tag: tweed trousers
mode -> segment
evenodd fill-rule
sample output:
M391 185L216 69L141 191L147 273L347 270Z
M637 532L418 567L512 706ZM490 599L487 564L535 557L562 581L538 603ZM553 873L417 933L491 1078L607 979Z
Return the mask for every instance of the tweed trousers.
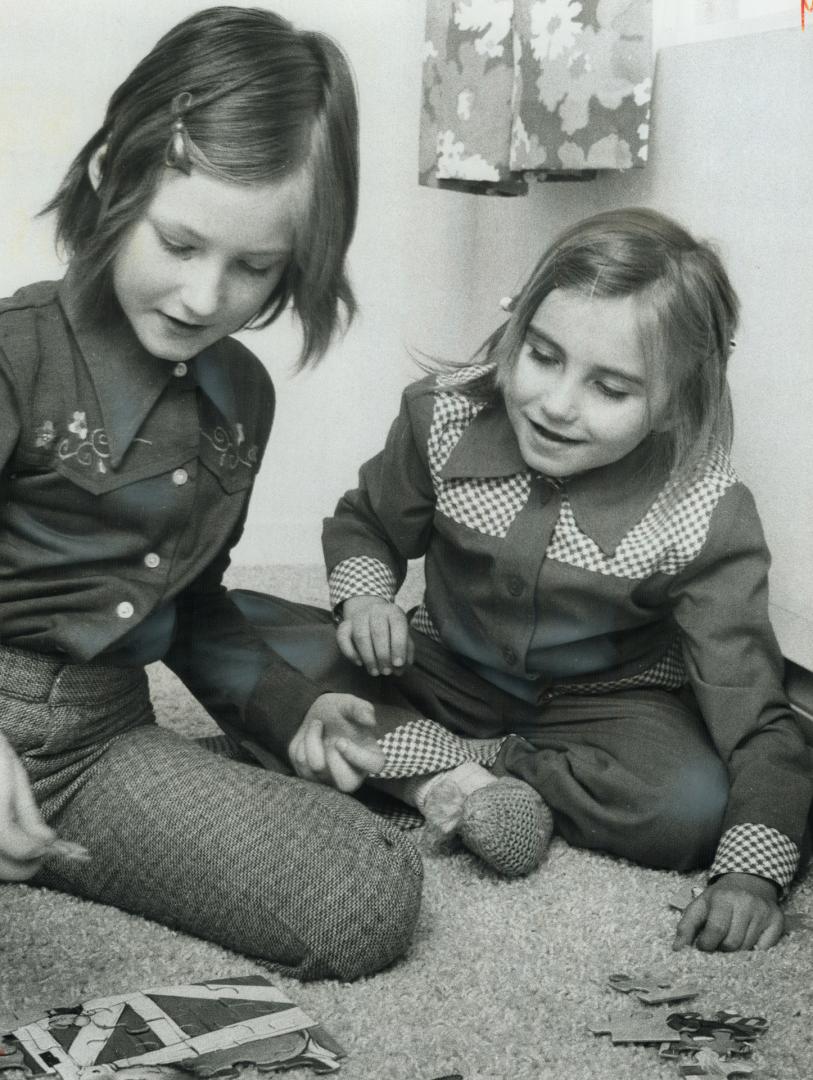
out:
M350 979L383 967L406 950L418 915L422 873L419 855L409 839L349 797L331 789L220 756L155 724L145 671L89 664L63 664L57 659L0 646L0 728L20 756L45 819L64 838L86 845L92 857L87 864L52 856L32 882L116 906L265 961L296 977Z

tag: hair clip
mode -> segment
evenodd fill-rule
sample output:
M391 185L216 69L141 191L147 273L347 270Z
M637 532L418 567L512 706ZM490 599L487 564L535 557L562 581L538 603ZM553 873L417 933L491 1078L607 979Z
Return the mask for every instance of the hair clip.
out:
M516 297L506 296L500 299L499 306L502 310L508 313L512 312L516 303Z
M190 138L184 120L184 116L190 109L192 105L192 94L186 90L174 96L171 104L172 124L170 137L165 154L165 164L170 167L179 169L189 176L192 166L190 152Z

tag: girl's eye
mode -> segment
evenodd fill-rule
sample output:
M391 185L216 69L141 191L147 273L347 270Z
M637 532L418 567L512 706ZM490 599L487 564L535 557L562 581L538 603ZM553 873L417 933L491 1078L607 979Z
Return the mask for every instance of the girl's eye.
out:
M628 392L611 387L606 384L601 382L597 382L596 385L598 389L603 395L612 400L617 401L623 400L629 396Z
M255 266L249 263L243 262L241 264L244 271L253 276L260 277L264 277L270 274L273 269L275 268L276 264L272 264L265 266Z
M193 249L190 245L177 244L171 241L167 238L159 233L158 236L162 247L170 253L179 257L187 257L192 253Z
M529 354L536 363L543 365L549 365L557 363L558 361L557 357L549 353L543 352L533 347L529 347Z

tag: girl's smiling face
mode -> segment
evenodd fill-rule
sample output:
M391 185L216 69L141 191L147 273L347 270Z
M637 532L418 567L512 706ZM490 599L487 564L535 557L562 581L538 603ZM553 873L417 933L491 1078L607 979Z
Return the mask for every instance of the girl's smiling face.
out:
M525 340L512 367L501 374L499 381L509 418L523 458L530 468L552 477L561 478L607 465L629 454L658 425L665 413L668 391L663 373L648 370L639 337L638 318L634 297L591 297L577 290L559 288L549 293L538 307L526 331Z
M189 175L167 168L142 217L127 231L113 262L112 277L116 297L141 344L153 355L175 362L186 360L251 321L281 279L293 251L294 225L307 183L301 175L275 183L245 185L224 181L195 169Z

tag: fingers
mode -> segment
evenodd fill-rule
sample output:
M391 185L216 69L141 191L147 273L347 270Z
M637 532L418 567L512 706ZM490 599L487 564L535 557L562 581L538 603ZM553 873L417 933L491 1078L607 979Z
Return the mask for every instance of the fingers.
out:
M3 747L4 752L0 756L0 879L10 881L22 881L31 878L40 867L46 850L56 835L44 822L33 797L27 776L19 760L9 747Z
M353 639L353 623L349 620L344 620L339 623L336 633L336 638L339 649L343 656L357 666L364 666L364 663L355 646Z
M784 921L780 908L775 902L735 890L716 890L712 887L686 908L677 928L672 948L679 949L693 943L699 950L729 952L771 948L782 936Z
M337 789L343 792L350 792L355 790L362 784L365 774L357 770L346 760L336 744L329 744L326 749L326 757L327 769L333 784Z
M373 775L383 770L386 763L386 756L378 744L374 740L367 744L359 743L342 738L335 741L335 747L347 763L364 775Z
M784 918L781 911L778 910L773 913L766 927L762 930L752 948L756 950L766 950L774 946L781 938L784 932Z
M704 925L708 914L709 905L704 894L694 900L687 906L677 926L673 946L673 950L679 950L694 943L697 934Z
M337 630L337 642L340 650L345 657L358 666L364 666L370 675L400 673L414 658L414 646L409 633L409 628L405 613L394 603L381 601L370 604L341 621Z
M375 709L371 702L351 695L335 695L339 700L338 704L342 717L352 724L357 724L364 727L374 728L376 724Z

